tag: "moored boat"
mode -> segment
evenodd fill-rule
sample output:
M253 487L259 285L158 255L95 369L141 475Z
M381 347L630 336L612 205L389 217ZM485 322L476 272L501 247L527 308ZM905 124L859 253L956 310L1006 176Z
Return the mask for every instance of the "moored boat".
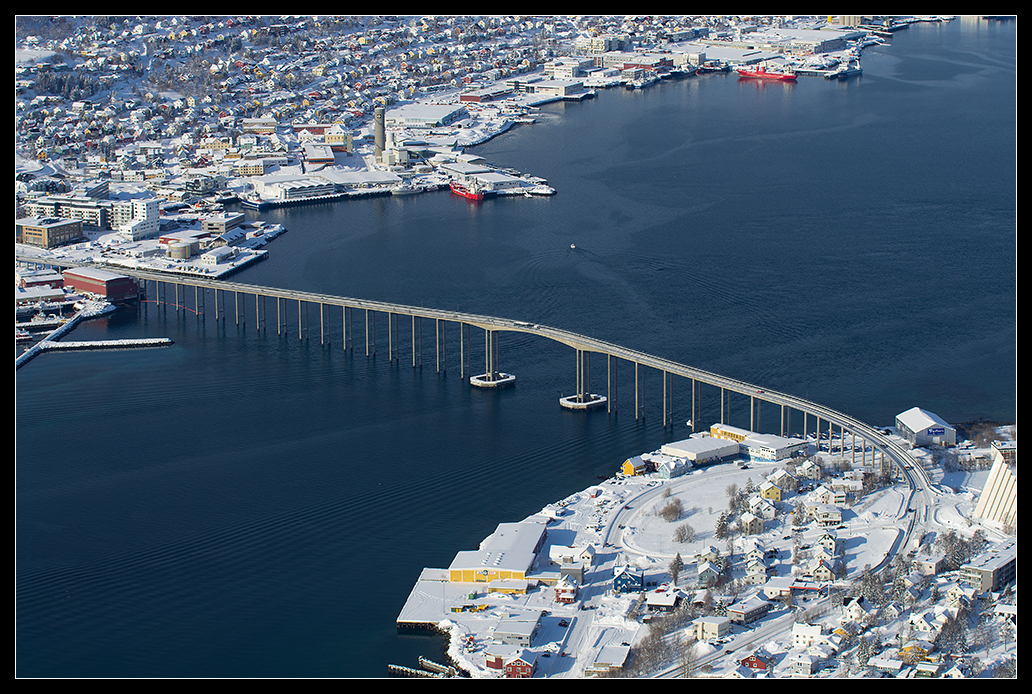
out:
M449 184L451 191L468 199L479 201L483 200L485 196L484 190L475 184L467 186L452 180Z
M404 183L397 186L391 190L392 195L399 196L416 194L424 191L423 187L408 183Z
M787 81L796 81L796 72L789 70L773 69L769 69L764 66L758 67L741 67L736 69L737 74L741 77L755 79L767 79Z

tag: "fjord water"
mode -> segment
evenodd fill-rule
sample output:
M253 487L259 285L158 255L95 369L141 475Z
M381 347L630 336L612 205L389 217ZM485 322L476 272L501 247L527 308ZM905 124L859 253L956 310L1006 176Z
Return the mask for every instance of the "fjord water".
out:
M917 404L953 422L1015 419L1015 52L1016 24L965 21L912 27L864 54L864 76L843 83L803 77L793 86L710 75L541 108L540 118L472 150L495 163L545 177L560 192L552 198L496 199L476 205L446 193L292 208L262 215L290 229L269 246L271 258L231 278L242 282L500 316L561 327L819 402L876 425ZM572 350L515 333L501 336L501 367L519 377L517 387L500 393L473 390L459 378L457 329L447 327L447 371L436 371L432 325L423 325L422 366L413 369L409 322L400 321L401 359L389 362L385 318L378 318L376 355L367 358L360 326L352 353L340 349L340 316L330 316L330 345L320 344L318 311L308 308L306 339L299 339L297 307L288 307L285 334L277 334L272 303L264 330L256 326L252 307L217 323L209 294L206 319L152 303L76 329L76 339L168 335L175 346L155 350L45 354L16 373L16 623L18 676L382 677L389 662L413 666L419 654L440 658L440 639L398 635L393 623L422 567L447 565L457 550L474 548L500 522L517 520L612 473L624 458L686 435L688 383L674 382L675 429L660 426L659 376L646 376L644 420L634 419L632 371L622 365L618 414L565 412L555 401L574 387ZM481 366L483 333L472 330L472 367ZM747 404L731 402L732 423L748 425ZM698 419L707 424L719 415L709 393ZM593 386L605 389L605 364L594 362ZM777 414L761 410L761 428L775 427Z

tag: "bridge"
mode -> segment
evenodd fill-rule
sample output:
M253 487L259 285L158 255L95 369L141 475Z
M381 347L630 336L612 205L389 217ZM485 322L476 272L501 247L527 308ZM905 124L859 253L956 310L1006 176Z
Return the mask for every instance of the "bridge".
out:
M400 359L399 319L411 321L412 366L421 366L423 322L432 321L437 371L446 371L445 336L449 323L458 326L461 376L479 387L499 387L513 383L516 376L500 371L499 333L522 332L566 345L575 351L576 394L561 399L560 405L572 409L606 408L608 412L617 412L617 363L622 360L634 366L634 418L643 417L644 398L643 377L647 368L662 374L663 427L673 426L673 377L689 380L691 391L691 423L697 422L696 409L701 384L720 390L720 422L725 423L728 398L735 393L749 398L750 427L753 431L760 402L780 406L780 434L785 437L793 410L804 414L804 431L809 431L809 418L814 418L818 441L827 428L829 447L836 427L844 447L847 435L852 439L853 463L874 464L876 454L882 464L891 463L908 482L918 505L933 503L934 488L922 468L903 446L879 430L852 417L809 400L771 390L584 335L544 325L505 318L231 282L224 280L139 269L96 265L115 273L136 278L144 295L152 282L157 303L188 310L191 298L195 315L205 316L207 290L213 291L215 320L245 322L246 298L252 297L256 325L268 327L268 300L274 300L277 334L287 334L286 303L297 305L297 333L300 340L310 337L309 307L317 307L320 343L329 343L328 323L331 313L340 312L341 340L344 350L354 350L357 325L367 356L376 355L377 317L386 318L389 359ZM475 375L468 371L471 351L470 327L483 331L484 372ZM606 359L606 395L591 392L591 356ZM16 254L16 262L46 266L80 266L84 263ZM232 314L225 309L232 296ZM916 507L910 524L920 516ZM859 447L861 459L855 457Z

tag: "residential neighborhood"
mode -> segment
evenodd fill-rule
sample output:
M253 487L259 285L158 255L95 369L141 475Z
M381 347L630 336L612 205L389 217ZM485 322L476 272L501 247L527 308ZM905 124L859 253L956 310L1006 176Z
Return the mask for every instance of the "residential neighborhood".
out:
M454 591L475 589L476 612L465 611L441 624L426 610L436 571L428 568L399 618L399 627L428 620L450 636L450 654L470 676L595 677L1011 677L1016 671L1016 539L999 521L981 521L973 511L992 505L964 489L985 482L1011 445L966 443L955 464L967 472L949 474L934 451L912 448L942 494L933 521L908 534L898 518L906 518L906 485L874 455L858 466L846 440L800 435L794 455L766 464L747 458L750 432L741 431L739 454L697 462L671 456L672 450L697 451L701 446L676 443L626 459L612 478L516 524L504 524L481 545L484 582L453 581ZM518 592L498 573L513 559L521 568ZM469 552L459 552L458 563L469 563ZM541 544L529 554L518 548Z

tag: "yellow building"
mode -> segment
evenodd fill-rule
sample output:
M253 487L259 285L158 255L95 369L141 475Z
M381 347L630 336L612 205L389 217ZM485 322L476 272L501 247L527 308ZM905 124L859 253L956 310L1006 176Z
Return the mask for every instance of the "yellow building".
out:
M646 465L641 456L635 456L626 460L621 467L620 472L626 476L632 476L644 474L646 470Z
M760 492L761 498L777 502L781 501L782 497L782 489L776 485L766 480L760 487Z
M526 520L525 522L499 524L495 532L483 542L478 550L458 552L448 569L450 582L471 583L491 583L497 581L521 581L525 579L546 537L545 524Z
M728 425L718 423L711 425L710 434L715 437L735 441L740 443L751 436L753 432Z

